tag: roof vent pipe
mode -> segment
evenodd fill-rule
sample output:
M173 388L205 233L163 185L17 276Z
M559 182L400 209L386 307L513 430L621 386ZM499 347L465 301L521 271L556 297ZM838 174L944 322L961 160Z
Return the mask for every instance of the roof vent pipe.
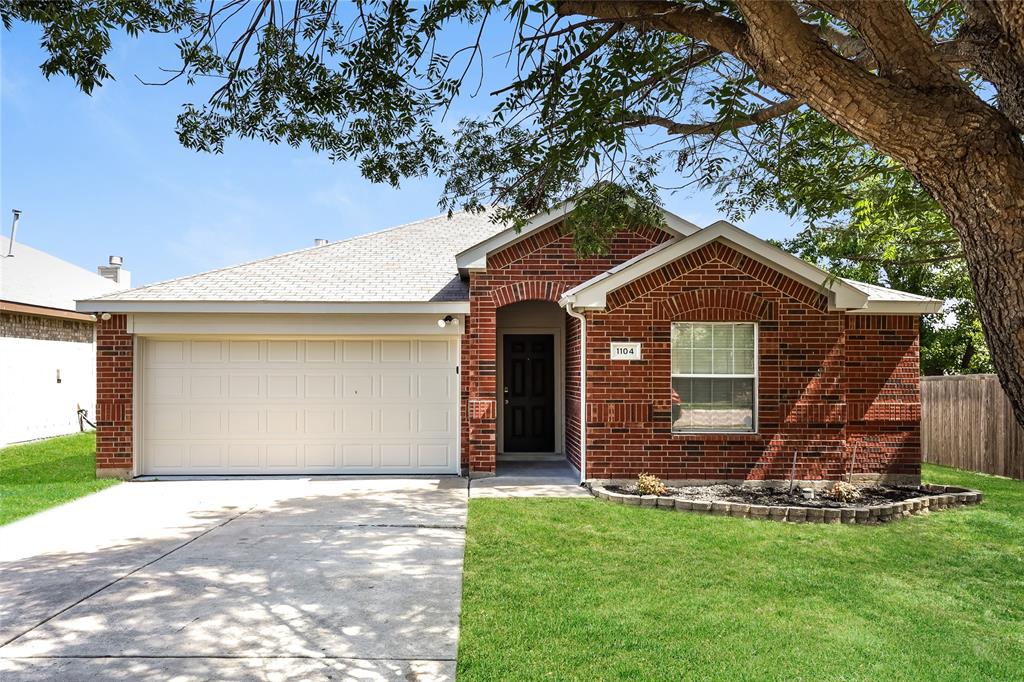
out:
M315 238L314 241L314 246L323 246L327 244L328 244L328 240L323 238Z
M12 209L13 218L12 219L12 225L8 252L5 257L14 257L13 248L15 243L16 235L21 213L21 211L17 209Z

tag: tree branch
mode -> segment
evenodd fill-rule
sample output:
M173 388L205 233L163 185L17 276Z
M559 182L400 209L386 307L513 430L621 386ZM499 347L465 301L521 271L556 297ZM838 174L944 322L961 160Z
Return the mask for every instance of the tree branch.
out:
M789 99L770 106L759 109L744 117L725 119L718 121L694 123L680 123L665 117L651 114L641 114L625 121L621 124L621 128L631 128L655 125L664 128L672 135L691 136L703 135L716 136L742 128L758 125L793 112L804 104L798 99Z
M951 85L958 81L955 74L950 70L934 55L932 42L915 22L903 0L873 0L869 2L860 2L856 0L811 0L814 4L850 24L864 40L874 56L881 75L889 77L908 77L915 85Z
M556 6L556 12L561 16L580 15L642 27L646 26L673 33L686 35L707 43L719 51L735 54L742 50L746 37L746 30L742 23L705 9L681 5L671 2L652 0L633 2L606 1L561 1Z

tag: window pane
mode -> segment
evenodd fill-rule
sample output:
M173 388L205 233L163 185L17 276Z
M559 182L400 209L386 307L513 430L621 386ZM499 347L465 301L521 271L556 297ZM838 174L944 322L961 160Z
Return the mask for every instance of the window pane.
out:
M718 374L733 374L733 351L723 349L715 348L713 362L714 368L713 373Z
M733 340L733 329L731 325L716 325L713 329L713 347L716 349L731 349Z
M713 325L707 324L692 324L693 334L693 342L694 348L712 348L712 333Z
M674 431L750 431L753 427L753 379L673 378L673 398L672 415Z
M684 404L699 405L710 405L711 401L711 380L704 378L698 378L696 379L690 379L689 389L688 393L684 398Z
M754 324L738 324L734 326L734 346L737 348L746 348L753 349L754 345Z
M687 374L692 373L692 356L693 350L687 347L680 348L673 345L671 352L671 356L672 366L671 370L672 374Z
M753 349L745 350L741 349L734 352L735 364L734 374L754 374L754 353Z
M673 348L692 348L693 338L693 325L690 323L672 323L672 341Z
M692 372L695 374L710 374L713 370L713 353L711 349L694 349L693 354L693 365Z
M732 379L711 379L712 397L712 403L717 408L728 408L733 406L732 383Z

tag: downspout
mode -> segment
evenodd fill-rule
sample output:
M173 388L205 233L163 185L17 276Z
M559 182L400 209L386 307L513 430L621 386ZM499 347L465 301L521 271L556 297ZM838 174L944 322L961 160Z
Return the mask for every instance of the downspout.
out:
M586 325L586 318L574 309L575 296L566 296L560 303L568 315L579 320L580 326L580 442L580 481L581 485L587 480L586 473L586 463L587 441L586 432L587 428L586 405L586 350L587 346Z

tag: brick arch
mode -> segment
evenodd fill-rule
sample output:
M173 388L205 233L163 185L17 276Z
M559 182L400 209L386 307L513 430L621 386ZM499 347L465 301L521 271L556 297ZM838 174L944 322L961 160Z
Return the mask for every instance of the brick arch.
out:
M491 291L491 298L496 308L502 307L524 301L537 300L557 303L566 287L565 283L559 283L548 281L531 280L518 282L500 287Z
M732 289L693 289L662 301L658 309L660 319L716 321L763 321L776 319L776 310L771 301L758 295Z

